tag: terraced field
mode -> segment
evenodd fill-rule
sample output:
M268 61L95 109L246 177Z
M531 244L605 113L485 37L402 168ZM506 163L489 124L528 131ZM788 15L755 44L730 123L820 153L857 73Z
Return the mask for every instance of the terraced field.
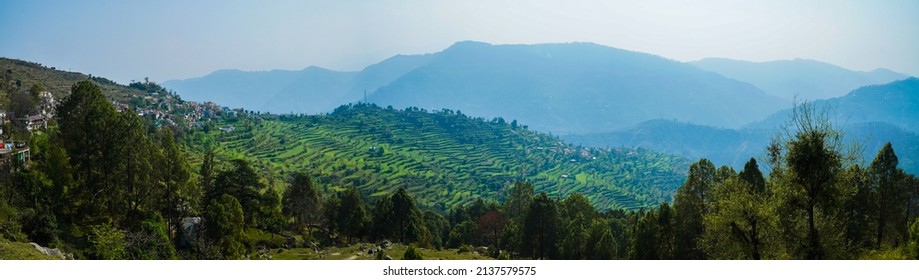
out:
M669 198L684 179L688 162L681 158L638 149L591 149L566 144L556 137L531 131L500 120L475 119L453 111L426 112L414 109L396 110L363 104L341 107L329 115L268 117L264 116L245 116L235 120L214 122L211 127L234 126L235 130L227 133L213 128L206 133L201 129L187 137L189 147L199 156L192 156L193 163L199 162L206 145L214 145L218 159L246 158L259 167L269 183L282 189L290 172L301 170L309 172L319 186L328 190L341 190L349 186L355 186L371 199L388 194L400 187L406 188L426 208L444 210L481 198L502 200L507 190L515 181L528 180L539 190L560 198L575 191L583 193L600 209L632 209L651 206Z

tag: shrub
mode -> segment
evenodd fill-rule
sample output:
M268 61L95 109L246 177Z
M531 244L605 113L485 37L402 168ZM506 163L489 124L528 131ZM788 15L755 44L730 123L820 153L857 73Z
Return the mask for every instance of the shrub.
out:
M404 257L403 255L403 260L422 260L423 258L419 251L415 247L414 245L409 245L405 252Z
M460 245L458 251L456 252L460 254L472 252L474 249L471 245L465 244L461 244L463 245Z

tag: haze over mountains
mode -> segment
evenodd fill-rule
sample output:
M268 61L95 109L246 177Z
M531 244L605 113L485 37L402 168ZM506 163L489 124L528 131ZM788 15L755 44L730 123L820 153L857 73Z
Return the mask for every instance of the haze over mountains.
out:
M724 127L737 127L762 118L775 111L788 105L786 101L769 95L749 84L726 78L718 74L701 70L691 65L648 54L628 51L587 43L524 45L494 45L468 41L458 43L439 53L413 56L396 56L358 72L340 72L311 68L300 71L245 72L235 71L219 71L205 77L180 81L167 81L164 85L179 92L186 99L198 101L212 100L230 107L243 107L255 111L310 113L326 112L343 103L361 101L364 90L368 92L368 101L383 106L391 105L398 108L415 107L434 109L448 108L462 111L468 115L488 118L501 117L508 121L515 119L537 130L561 134L615 131L654 118L665 118Z
M788 118L793 99L812 101L817 107L832 109L835 121L853 138L865 141L864 154L869 158L888 140L904 152L902 159L906 170L919 170L913 163L919 155L912 147L919 143L915 133L919 133L919 80L885 69L868 72L855 71L813 60L799 59L757 63L716 58L683 63L652 55L588 43L521 45L495 45L464 40L438 53L393 57L355 72L343 72L314 67L298 71L247 72L232 70L218 71L204 77L163 83L189 100L202 101L212 100L222 105L255 111L279 113L325 113L342 104L366 101L384 106L458 110L469 116L514 120L535 130L561 135L571 142L601 147L638 146L695 159L705 156L717 163L739 167L752 156L758 156Z
M703 69L721 74L726 77L750 83L770 94L788 100L796 98L800 100L811 100L824 99L842 96L851 91L865 85L883 84L909 77L883 68L867 72L849 70L838 66L813 60L803 59L783 60L764 62L754 62L734 60L722 58L707 58L702 60L696 61L690 63Z
M843 130L847 141L860 143L863 157L869 161L886 142L891 142L899 156L901 166L910 173L919 173L919 87L919 79L913 77L882 85L866 86L853 91L842 97L814 101L812 105L820 112L826 112L830 121ZM690 158L707 158L718 164L725 164L740 168L748 158L762 156L772 137L782 132L783 127L791 115L791 109L776 112L764 120L750 124L740 129L723 129L668 120L656 120L643 123L628 129L610 133L599 133L563 136L568 142L598 147L642 147L666 153L671 153Z

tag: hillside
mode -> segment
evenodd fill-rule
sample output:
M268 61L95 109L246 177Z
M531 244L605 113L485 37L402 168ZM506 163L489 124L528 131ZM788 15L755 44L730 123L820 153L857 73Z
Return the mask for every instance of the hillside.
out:
M748 120L758 119L783 105L781 101L765 94L751 85L724 78L716 74L699 70L695 67L656 56L586 43L529 45L493 45L476 42L459 42L439 54L431 63L416 69L377 91L372 97L371 102L398 107L415 106L425 108L454 108L473 116L498 117L521 120L536 130L560 134L612 131L655 118L675 119L718 126L736 127Z
M838 97L862 86L884 84L906 78L908 76L885 69L878 69L868 72L850 70L834 65L817 61L804 59L783 60L764 62L753 62L734 60L722 58L709 58L690 63L703 69L721 74L727 77L752 84L770 94L788 100L793 100L797 95L798 99L814 100Z
M752 157L757 157L763 154L774 132L767 130L741 130L718 128L669 120L654 120L643 123L631 128L615 132L561 136L568 142L593 147L640 147L664 153L678 155L691 159L707 158L718 165L728 165L738 169Z
M594 147L640 147L664 153L677 155L690 159L706 158L718 165L727 165L739 170L752 157L763 160L767 146L774 137L782 131L778 129L724 129L665 120L656 120L641 124L633 128L616 132L563 136L562 138L571 143ZM895 125L884 122L867 122L842 125L846 143L857 143L861 150L861 158L864 163L869 163L885 143L890 142L898 155L900 167L912 174L919 174L919 135L902 129Z
M149 95L149 93L141 90L118 84L110 80L100 77L88 75L81 73L64 71L48 66L44 66L37 63L8 58L0 57L0 71L8 71L12 79L20 81L23 90L36 83L41 84L45 89L53 94L56 98L60 98L69 94L72 85L80 81L91 79L101 86L104 94L113 99L126 101L132 97L141 97Z
M340 107L329 115L265 117L234 119L213 123L214 127L234 126L232 133L211 128L207 133L200 131L189 136L188 145L199 154L207 143L213 143L219 158L244 158L254 161L280 186L291 172L301 170L310 172L320 187L339 190L354 185L372 199L387 194L400 187L406 188L423 205L432 209L446 210L481 198L503 199L506 189L516 181L525 179L533 182L537 189L559 197L575 192L582 192L600 209L632 209L651 206L668 199L683 181L688 164L686 160L641 149L591 149L566 144L559 139L499 120L475 119L450 110L431 112L416 109L400 110L360 104Z
M298 71L247 72L224 70L199 78L164 83L165 87L178 91L185 99L200 101L212 100L230 107L244 107L253 111L281 113L314 113L329 112L338 105L363 100L363 92L367 92L367 102L399 108L414 107L436 110L447 108L458 110L474 117L516 119L539 131L561 134L614 131L656 118L671 119L724 127L736 127L762 118L786 105L785 101L767 94L749 84L725 78L717 74L701 70L694 66L651 55L587 43L524 45L494 45L477 42L460 42L438 53L412 56L396 56L357 72L338 72L313 67Z
M852 91L842 97L813 101L814 105L820 108L826 108L832 116L832 120L843 125L870 122L886 122L900 127L901 129L915 133L919 133L919 78L911 77L906 79L882 85L866 86ZM764 120L746 126L752 128L772 128L781 126L791 113L791 110L782 110L771 115Z

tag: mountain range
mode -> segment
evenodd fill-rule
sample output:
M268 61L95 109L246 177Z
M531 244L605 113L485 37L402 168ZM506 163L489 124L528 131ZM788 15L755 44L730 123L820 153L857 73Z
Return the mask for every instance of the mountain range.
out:
M835 65L807 59L782 60L763 62L755 62L743 61L720 58L708 58L690 63L703 69L721 74L726 77L750 83L770 94L788 100L813 100L839 97L862 86L888 83L894 81L904 79L908 76L882 68L867 72L849 70Z
M901 167L913 174L919 173L919 87L919 78L908 78L903 80L881 85L865 86L840 97L815 101L811 103L818 113L825 113L830 122L844 133L844 141L858 144L863 159L868 163L886 142L891 142L899 157ZM739 169L749 157L762 157L772 138L784 131L787 121L791 118L792 110L780 110L764 120L747 125L740 129L726 129L669 120L655 120L642 123L631 128L609 133L597 133L562 136L569 142L597 147L642 147L662 152L675 154L690 158L707 158L718 164L726 164Z
M749 123L759 121L778 110L791 107L792 99L811 100L841 96L855 88L903 79L905 75L884 69L867 72L854 71L822 62L800 59L759 63L716 58L684 63L649 54L624 50L590 43L519 45L497 45L463 40L438 53L415 55L397 55L358 71L344 72L312 66L299 71L280 70L253 72L222 69L204 77L164 82L165 87L175 90L188 101L213 101L232 108L242 107L252 111L280 113L327 113L341 104L367 102L399 108L416 107L430 109L451 108L476 117L517 120L537 130L561 135L612 132L630 128L648 120L665 119L724 128L739 128Z
M655 118L668 118L721 127L736 127L760 119L789 103L769 95L749 84L724 77L691 65L648 54L629 51L588 43L524 45L495 45L465 40L437 53L411 56L396 56L356 72L339 72L313 67L298 71L245 72L230 70L219 71L201 78L164 82L165 87L175 90L187 100L202 101L212 100L230 107L245 107L249 110L282 113L319 113L331 111L336 105L363 100L365 91L368 102L397 108L416 107L430 109L451 108L476 117L515 119L537 130L560 134L615 131Z

